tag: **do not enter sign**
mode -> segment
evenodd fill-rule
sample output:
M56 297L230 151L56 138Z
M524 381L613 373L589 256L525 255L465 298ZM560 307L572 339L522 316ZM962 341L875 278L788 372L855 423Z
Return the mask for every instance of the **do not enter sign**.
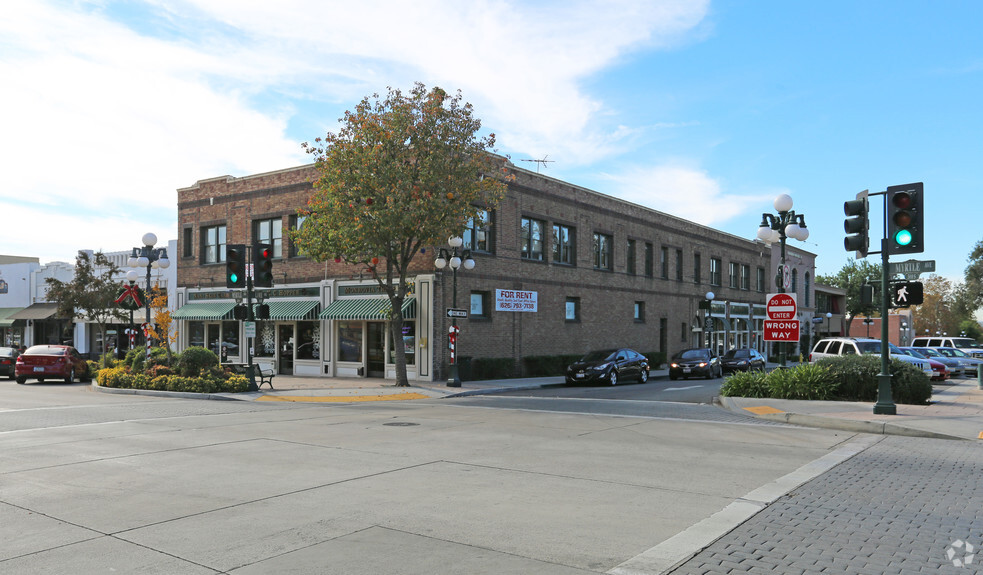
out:
M778 293L768 295L766 307L766 313L769 320L795 320L797 309L795 294Z

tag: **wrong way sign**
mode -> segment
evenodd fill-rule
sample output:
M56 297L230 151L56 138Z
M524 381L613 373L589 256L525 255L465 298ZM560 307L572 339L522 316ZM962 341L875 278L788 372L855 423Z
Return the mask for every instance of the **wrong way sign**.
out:
M771 320L765 320L763 327L763 337L764 341L775 341L794 342L799 340L800 325L798 320L779 321Z

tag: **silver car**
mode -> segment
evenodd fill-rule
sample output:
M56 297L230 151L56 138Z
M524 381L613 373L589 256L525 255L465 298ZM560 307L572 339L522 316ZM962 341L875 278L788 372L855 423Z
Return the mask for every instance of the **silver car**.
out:
M976 370L972 363L960 358L946 356L933 348L917 347L901 347L903 351L910 352L944 364L947 368L953 378L958 377L965 377L968 369L970 371Z
M959 359L968 363L964 369L965 374L977 377L979 368L979 364L983 363L983 360L972 357L962 350L960 349L948 347L936 347L935 350L947 357Z

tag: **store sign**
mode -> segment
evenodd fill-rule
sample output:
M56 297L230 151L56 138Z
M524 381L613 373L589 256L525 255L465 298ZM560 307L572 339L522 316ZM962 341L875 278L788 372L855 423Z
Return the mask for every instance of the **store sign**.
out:
M509 290L505 289L497 289L495 292L495 311L523 312L538 312L538 292L532 291Z

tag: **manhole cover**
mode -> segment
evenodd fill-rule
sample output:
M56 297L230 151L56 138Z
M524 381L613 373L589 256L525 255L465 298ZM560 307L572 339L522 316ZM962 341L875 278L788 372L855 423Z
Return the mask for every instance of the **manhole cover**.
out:
M416 426L420 425L418 423L406 422L393 422L389 423L386 423L382 425L389 426Z

